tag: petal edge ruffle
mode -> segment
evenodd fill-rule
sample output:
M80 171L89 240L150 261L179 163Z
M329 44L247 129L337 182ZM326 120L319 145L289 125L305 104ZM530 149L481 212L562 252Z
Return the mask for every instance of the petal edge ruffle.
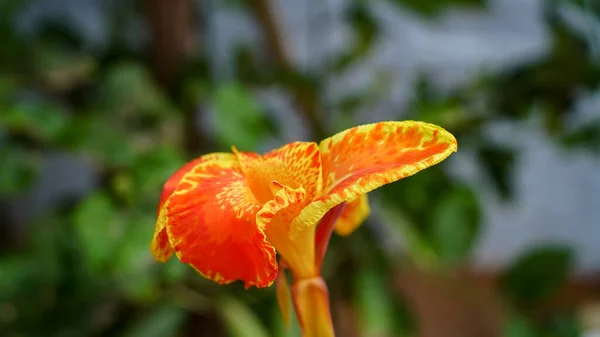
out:
M171 244L180 260L189 264L205 277L221 284L242 280L247 287L253 286L264 287L271 285L277 274L277 265L274 247L266 240L264 231L256 223L256 214L263 207L252 194L241 171L237 158L232 154L227 156L214 156L196 165L182 176L176 188L164 202L159 222L163 221Z

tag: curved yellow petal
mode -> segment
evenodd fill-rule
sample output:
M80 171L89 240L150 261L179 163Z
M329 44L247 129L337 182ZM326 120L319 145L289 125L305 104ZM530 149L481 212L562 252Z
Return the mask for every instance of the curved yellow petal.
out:
M348 236L365 220L370 213L370 207L369 207L367 194L363 194L358 197L346 203L337 221L336 221L334 229L337 234L343 236Z
M256 221L265 231L268 242L274 246L280 256L287 261L295 276L313 274L314 253L314 235L310 236L309 230L305 235L299 236L290 235L290 225L291 221L310 200L306 200L306 192L302 186L296 189L286 186L281 185L276 182L272 182L273 189L278 189L272 200L265 203L263 207L256 215Z
M302 186L296 189L294 189L288 186L283 186L276 182L272 182L271 185L275 185L279 187L272 200L267 201L260 210L256 214L256 223L262 228L267 228L267 227L275 216L280 216L285 214L285 212L289 212L305 199L306 193Z
M345 201L352 200L383 185L399 180L442 161L457 149L457 142L454 136L439 126L427 123L414 121L383 122L355 127L339 133L321 142L320 147L322 158L323 194L302 210L291 226L301 228L314 225L331 208Z

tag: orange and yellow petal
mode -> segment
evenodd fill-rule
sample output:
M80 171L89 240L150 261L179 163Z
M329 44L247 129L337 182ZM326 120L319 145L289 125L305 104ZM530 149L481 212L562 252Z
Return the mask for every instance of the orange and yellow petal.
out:
M295 280L290 288L292 296L292 302L304 337L335 337L332 320L330 312L329 292L325 283L321 277L314 277L314 278Z
M235 152L252 191L259 201L266 202L272 199L274 195L270 188L273 181L283 186L287 186L293 189L297 189L301 187L306 191L306 197L312 199L322 190L321 157L319 147L315 142L292 142L261 156L254 153L238 152L234 147Z
M221 158L231 158L231 154L223 153L213 153L211 154L205 155L193 160L186 164L174 173L164 184L157 210L157 215L160 220L161 218L160 214L164 211L163 206L168 197L174 192L184 175L198 165L203 162L218 160ZM157 260L163 262L167 261L173 254L174 250L169 241L165 226L165 221L157 221L154 234L150 246L152 253Z
M293 235L290 231L290 225L295 216L299 213L306 203L306 192L302 186L296 189L282 185L276 182L272 182L270 188L274 195L273 199L265 203L262 209L257 213L256 220L257 224L265 229L267 241L273 245L281 257L287 262L296 277L304 277L315 275L314 256L314 230L307 230L299 235Z
M402 122L383 122L358 126L339 133L321 142L320 147L322 157L323 195L304 208L294 221L293 226L309 226L317 222L329 209L342 202L350 200L384 185L412 175L445 159L457 149L457 142L454 136L439 126L423 122L406 121Z
M155 229L155 232L151 241L150 248L152 254L157 261L164 262L168 261L174 252L174 250L169 241L165 226L164 221L157 221Z
M358 197L346 203L340 215L335 224L334 230L338 235L347 236L351 234L357 227L363 223L370 213L370 208L368 202L368 198L366 194L363 194Z
M222 160L230 160L232 155L231 153L210 153L202 156L189 162L182 167L173 174L164 184L159 203L158 212L160 212L162 206L168 197L174 192L184 175L190 171L195 167L204 162L210 162Z
M272 200L267 201L257 213L256 216L256 223L262 228L266 228L270 224L274 217L283 215L287 210L288 212L305 199L306 193L302 186L296 189L290 188L292 187L282 185L276 182L271 182L271 190L277 189L273 196Z
M256 223L256 216L263 206L256 199L250 190L235 155L231 154L222 154L209 157L184 173L173 192L168 196L162 205L156 225L165 227L170 244L181 261L189 264L204 276L220 284L225 284L241 279L247 287L253 286L264 287L271 285L277 274L275 250L266 240L264 229Z
M277 251L288 263L295 277L312 277L316 273L314 251L314 229L295 234L291 229L291 223L301 210L315 198L320 195L322 189L321 156L319 147L316 143L308 142L292 142L261 156L254 153L239 152L234 149L252 192L260 202L266 203L264 207L257 216L257 223L262 224L266 229L267 240L275 247Z

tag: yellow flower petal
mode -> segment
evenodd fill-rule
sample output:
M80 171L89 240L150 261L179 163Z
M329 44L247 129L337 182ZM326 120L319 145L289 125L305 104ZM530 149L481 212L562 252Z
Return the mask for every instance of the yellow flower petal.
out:
M323 187L323 194L302 210L291 225L300 229L315 225L327 211L336 205L356 198L383 185L399 180L442 161L457 149L457 142L454 136L439 126L427 123L413 121L383 122L355 127L337 134L321 142L320 147L322 157Z
M346 203L337 221L336 221L334 229L337 234L343 236L348 236L365 220L370 213L370 208L368 202L367 194L363 194L355 199Z

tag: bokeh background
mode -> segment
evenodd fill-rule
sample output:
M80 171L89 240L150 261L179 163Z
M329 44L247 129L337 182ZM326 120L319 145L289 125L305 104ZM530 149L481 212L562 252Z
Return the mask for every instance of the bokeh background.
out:
M334 237L326 258L324 275L330 287L333 314L338 336L513 337L599 336L600 329L600 2L591 0L1 0L0 11L0 337L126 336L131 337L204 336L257 337L300 336L296 322L288 329L282 325L273 288L244 290L240 283L217 287L174 259L165 265L154 262L148 250L162 183L185 161L207 152L228 150L232 144L245 151L265 151L293 140L318 140L356 124L388 120L416 119L439 124L458 136L460 151L438 166L369 194L373 213L359 230L347 238Z

